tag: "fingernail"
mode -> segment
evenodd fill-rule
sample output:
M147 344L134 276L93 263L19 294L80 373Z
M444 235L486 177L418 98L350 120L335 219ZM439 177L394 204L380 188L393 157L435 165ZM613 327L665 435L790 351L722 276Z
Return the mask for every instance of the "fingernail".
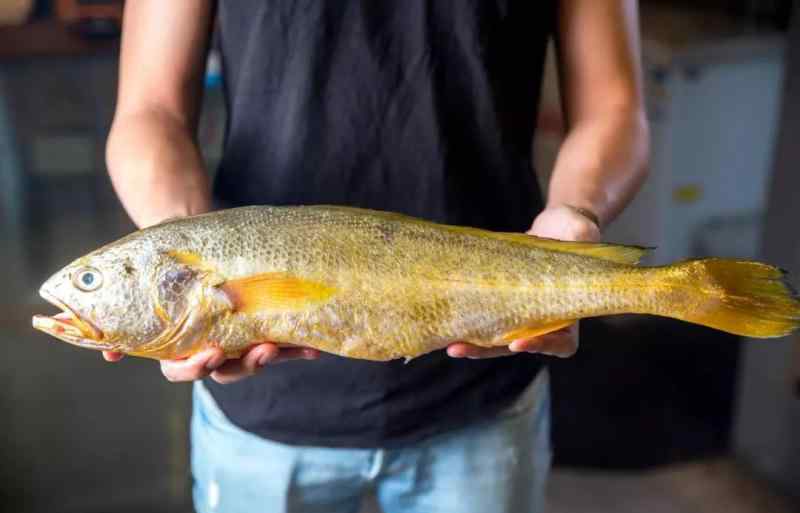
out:
M515 340L510 343L508 347L511 352L519 352L523 350L520 346L523 342L519 340Z

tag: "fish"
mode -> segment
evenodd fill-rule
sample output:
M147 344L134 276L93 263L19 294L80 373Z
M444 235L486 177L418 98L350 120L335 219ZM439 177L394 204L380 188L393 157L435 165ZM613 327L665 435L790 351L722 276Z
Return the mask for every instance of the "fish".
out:
M239 357L256 342L269 341L285 346L304 346L345 357L378 361L415 358L460 341L483 347L498 347L558 330L584 318L622 314L645 314L669 317L747 337L766 338L787 336L800 326L800 302L779 268L755 261L710 258L681 261L671 265L647 267L637 264L649 248L627 245L565 241L437 223L392 212L312 204L308 206L248 206L170 220L129 234L74 261L45 281L39 295L62 311L58 315L34 315L33 327L75 346L156 359L182 359L209 347L220 347L230 359Z

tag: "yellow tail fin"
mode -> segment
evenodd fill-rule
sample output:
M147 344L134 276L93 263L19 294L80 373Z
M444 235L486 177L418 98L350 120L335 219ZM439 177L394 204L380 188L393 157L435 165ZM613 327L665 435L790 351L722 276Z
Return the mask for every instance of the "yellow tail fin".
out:
M688 321L744 336L759 338L781 337L789 334L800 326L800 303L797 296L784 279L786 271L759 262L710 258L682 263L664 269L672 271L672 280L679 276L683 291L690 291L686 307L680 315L669 315Z

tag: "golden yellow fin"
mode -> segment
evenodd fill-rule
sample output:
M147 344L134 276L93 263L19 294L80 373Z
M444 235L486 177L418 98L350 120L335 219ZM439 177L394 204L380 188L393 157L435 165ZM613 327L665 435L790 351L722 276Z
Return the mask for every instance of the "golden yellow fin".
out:
M534 338L563 328L573 324L576 320L566 320L562 321L557 321L550 323L527 327L513 330L502 335L502 340L509 343L515 340L525 340Z
M543 249L581 255L617 263L631 265L638 264L641 259L651 248L629 245L567 241L539 237L523 234L490 232L499 238Z
M800 301L784 279L786 272L778 268L759 262L711 258L686 262L662 269L674 277L665 279L666 285L675 282L689 297L689 304L698 305L684 311L667 304L657 314L672 317L747 337L762 338L782 337L800 328Z
M328 300L336 292L333 288L319 282L295 277L285 273L267 273L249 277L227 281L219 287L227 294L237 312L250 313L267 310L292 310L299 309Z
M586 256L622 264L635 265L651 248L629 245L567 241L537 237L521 233L497 232L470 227L439 224L398 213L354 208L341 206L319 206L314 208L335 211L339 211L362 215L369 215L393 221L422 224L460 234L505 241L546 250L563 252Z

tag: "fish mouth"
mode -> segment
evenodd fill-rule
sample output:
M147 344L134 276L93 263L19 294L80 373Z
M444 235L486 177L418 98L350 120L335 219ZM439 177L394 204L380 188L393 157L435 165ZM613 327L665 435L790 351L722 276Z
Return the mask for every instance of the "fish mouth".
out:
M108 344L103 342L104 336L103 332L90 323L71 308L44 290L40 290L40 295L47 301L63 311L53 316L41 315L34 315L32 321L33 327L65 342L84 348L103 350L109 349Z

